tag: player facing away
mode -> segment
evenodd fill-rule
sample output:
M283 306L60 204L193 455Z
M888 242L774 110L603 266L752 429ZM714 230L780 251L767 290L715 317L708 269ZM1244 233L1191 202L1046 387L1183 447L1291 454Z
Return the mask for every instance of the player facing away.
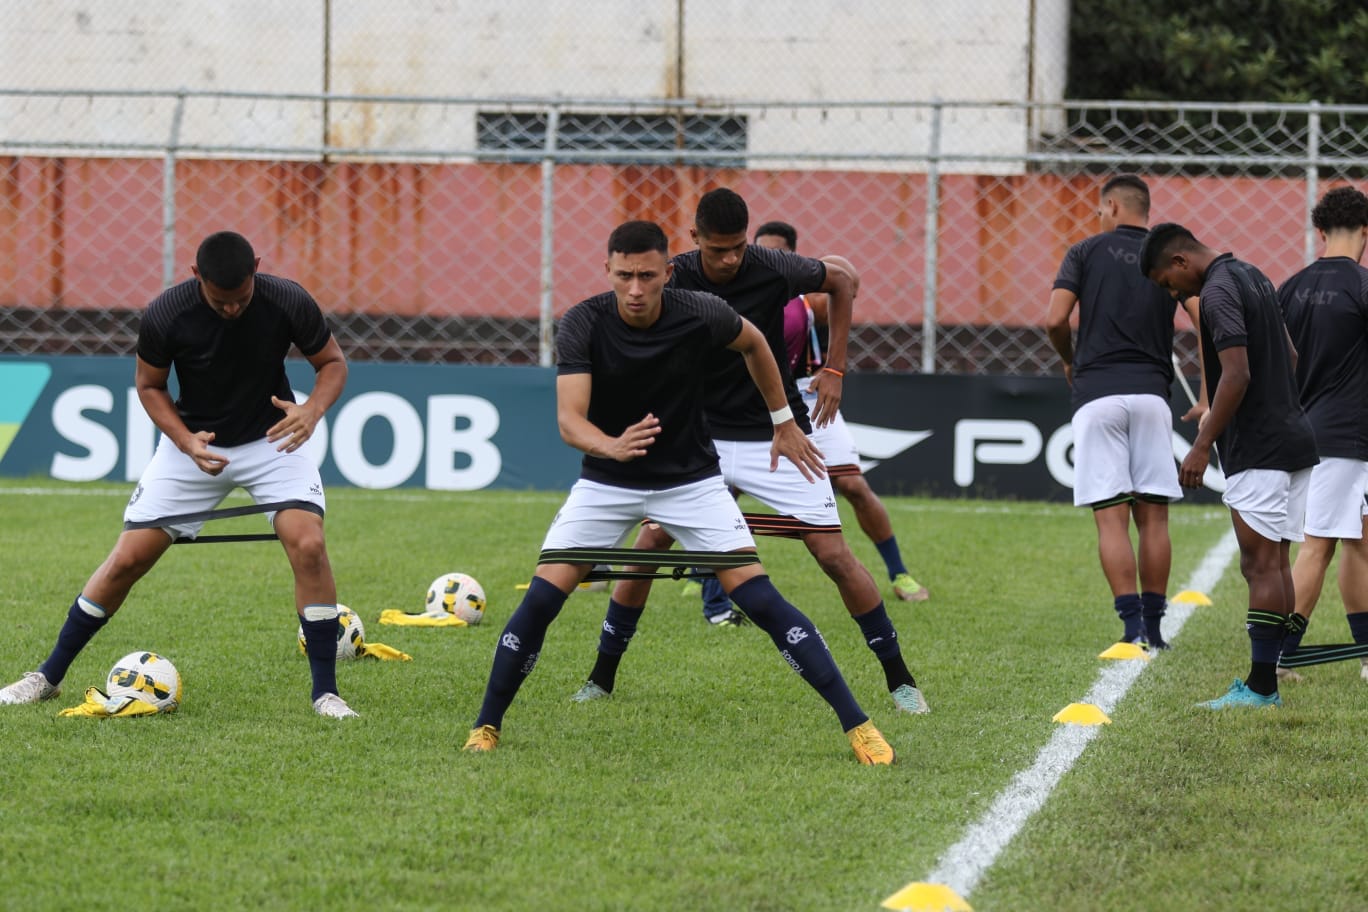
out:
M1215 710L1281 705L1276 672L1280 649L1294 606L1294 585L1289 559L1291 541L1301 541L1311 467L1318 463L1315 438L1299 399L1294 370L1296 357L1272 284L1256 267L1202 244L1182 225L1166 223L1154 227L1140 249L1140 270L1179 300L1200 294L1200 334L1210 409L1199 423L1198 435L1179 469L1180 484L1191 489L1200 485L1214 444L1228 485L1222 499L1230 509L1250 597L1245 625L1250 639L1251 667L1246 680L1235 680L1225 695L1198 705Z
M771 467L783 458L805 477L822 473L821 457L790 414L779 369L759 330L713 295L664 287L672 272L665 233L653 222L631 221L618 226L609 237L606 268L613 290L578 303L563 316L557 335L557 416L562 439L584 453L581 475L546 534L542 549L612 548L627 530L648 516L691 551L754 552L754 542L739 509L721 479L717 454L708 436L702 410L704 375L696 365L722 348L736 353L772 418ZM758 562L717 572L729 594L771 638L785 659L833 708L861 764L893 764L895 753L856 702L813 622L780 595ZM538 658L548 628L591 564L542 563L500 636L480 712L463 749L489 752L499 744L504 715Z
M1062 363L1071 394L1075 470L1074 505L1090 507L1097 527L1100 564L1113 596L1113 608L1124 626L1119 640L1167 649L1161 630L1171 566L1171 542L1168 526L1169 503L1182 497L1171 444L1172 426L1169 392L1174 376L1172 356L1176 302L1134 267L1147 232L1150 203L1148 187L1140 177L1126 174L1113 177L1101 187L1097 212L1101 231L1069 248L1059 268L1049 300L1046 332ZM1194 327L1198 319L1194 299L1184 301ZM1138 533L1138 559L1129 533L1132 520ZM1077 343L1070 327L1075 308L1079 313ZM1200 417L1199 405L1184 418Z
M1338 542L1343 542L1337 581L1354 643L1368 645L1368 537L1365 533L1365 491L1368 487L1368 270L1360 264L1368 239L1368 196L1346 185L1328 191L1313 210L1312 221L1325 246L1322 257L1287 280L1277 291L1289 332L1298 353L1296 371L1301 401L1313 430L1320 462L1312 469L1306 507L1305 537L1292 568L1296 604L1281 654L1294 654L1318 600ZM1361 677L1368 682L1368 659L1361 659Z
M896 707L903 712L927 713L927 704L903 658L895 631L872 575L852 553L841 531L834 493L824 474L812 479L792 463L773 464L769 454L773 429L769 405L748 377L746 361L733 351L720 351L703 363L706 420L727 486L756 498L777 514L797 520L805 546L835 584L846 607L884 671L887 688ZM673 257L670 287L716 294L760 330L780 370L787 404L803 434L811 432L804 401L784 363L783 321L785 305L797 295L819 291L830 294L830 340L825 370L813 377L808 391L817 399L812 421L820 428L833 420L839 409L854 286L851 277L840 267L815 259L747 244L748 212L745 201L731 189L717 188L701 196L691 233L698 248ZM617 669L640 620L650 589L650 580L620 580L613 590L600 638L597 659L585 685L573 697L578 701L607 697L614 688ZM635 547L659 551L671 546L669 531L648 524L640 531Z
M342 392L348 373L347 362L313 297L296 282L256 272L260 261L247 240L237 233L223 231L206 236L198 248L191 278L164 291L147 306L139 327L134 379L140 402L162 436L124 512L124 531L71 605L52 652L38 669L0 691L0 704L33 703L53 698L75 657L122 606L133 585L149 571L177 538L196 538L204 520L165 524L161 518L213 510L234 487L242 486L257 504L287 502L289 506L267 514L293 568L296 610L304 632L313 686L313 707L319 715L338 719L357 715L338 694L335 672L338 609L335 584L324 539L325 498L318 470L301 448L311 437L320 419ZM316 382L306 403L296 403L285 370L285 357L296 346L314 368ZM174 367L180 396L172 401L167 382Z

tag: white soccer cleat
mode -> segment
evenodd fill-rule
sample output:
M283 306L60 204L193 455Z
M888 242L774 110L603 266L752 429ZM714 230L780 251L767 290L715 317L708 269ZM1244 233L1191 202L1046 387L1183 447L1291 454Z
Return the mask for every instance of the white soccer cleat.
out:
M60 693L60 685L52 685L40 671L33 671L26 674L17 681L0 690L0 705L12 705L37 703L57 697Z
M338 719L359 716L338 694L326 693L313 702L315 712L324 717Z

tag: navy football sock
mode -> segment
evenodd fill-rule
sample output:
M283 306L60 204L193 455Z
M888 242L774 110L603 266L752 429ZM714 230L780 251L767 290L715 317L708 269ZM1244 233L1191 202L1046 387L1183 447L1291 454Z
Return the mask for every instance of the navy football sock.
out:
M78 654L109 620L104 608L79 595L70 606L67 618L59 632L56 643L50 655L37 670L41 672L51 684L55 685L61 682Z
M876 548L885 563L889 579L893 579L899 574L908 572L903 562L897 541L896 536L891 536L884 541L875 543Z
M1166 598L1163 593L1147 592L1141 592L1140 597L1144 636L1153 648L1166 648L1167 644L1162 635L1161 621L1166 611Z
M1251 670L1245 682L1247 687L1256 693L1267 696L1277 691L1276 667L1284 634L1286 619L1283 615L1272 612L1250 609L1247 613L1246 623L1251 649Z
M611 694L615 684L615 675L622 657L634 635L644 608L632 608L621 604L610 598L608 609L601 629L599 650L594 667L587 678Z
M1142 603L1139 594L1132 593L1114 597L1114 607L1118 617L1122 620L1124 627L1122 642L1132 642L1144 635L1142 615Z
M1293 655L1299 647L1307 628L1309 619L1294 612L1288 616L1285 622L1284 633L1280 651L1281 655Z
M506 624L497 645L483 702L474 727L492 725L497 728L501 726L503 716L524 681L534 668L548 628L562 609L567 595L545 580L534 576L523 599Z
M1346 617L1351 633L1353 641L1357 644L1368 644L1368 613L1349 613Z
M337 605L308 605L300 619L300 626L304 636L306 653L309 663L312 680L312 699L316 700L328 693L337 694L336 671L337 641L339 633Z
M905 684L917 686L901 654L896 631L881 601L873 611L853 617L859 626L867 645L880 661L884 669L887 686L890 692Z
M732 590L731 597L755 625L767 633L790 666L822 696L837 714L843 730L847 731L867 721L868 717L859 707L816 628L804 614L785 600L773 585L766 574L749 579Z

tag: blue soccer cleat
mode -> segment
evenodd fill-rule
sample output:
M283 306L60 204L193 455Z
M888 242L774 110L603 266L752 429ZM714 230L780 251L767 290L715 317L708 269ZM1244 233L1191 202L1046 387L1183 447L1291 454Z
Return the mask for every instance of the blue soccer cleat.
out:
M1275 691L1272 695L1265 696L1250 690L1243 681L1236 678L1226 693L1215 699L1198 703L1198 707L1214 710L1222 710L1230 708L1249 708L1278 707L1282 705L1281 696Z

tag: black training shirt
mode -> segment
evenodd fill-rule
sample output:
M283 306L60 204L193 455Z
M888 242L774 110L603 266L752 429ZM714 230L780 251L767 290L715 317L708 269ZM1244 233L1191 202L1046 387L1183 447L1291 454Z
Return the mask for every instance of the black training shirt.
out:
M643 457L626 462L585 454L582 464L582 477L599 483L630 488L669 488L721 473L703 415L704 387L709 378L700 366L740 335L743 321L726 303L715 296L666 287L663 292L661 315L652 326L642 329L631 326L620 317L615 293L604 293L575 305L560 319L556 340L559 375L590 373L591 389L587 419L607 435L617 436L650 413L660 420L660 432Z
M251 301L238 319L228 320L217 315L200 294L198 279L186 280L162 292L146 308L139 327L137 355L154 368L174 368L180 389L175 405L182 420L192 432L212 431L215 446L238 446L260 439L284 414L269 401L272 395L287 401L295 401L283 364L292 344L306 357L319 353L332 336L318 305L303 287L287 279L257 273Z
M1296 374L1302 403L1315 434L1319 456L1368 460L1368 270L1349 257L1329 257L1320 259L1288 279L1277 292L1298 356Z
M672 261L675 267L669 284L673 287L709 292L722 298L738 313L756 325L763 333L779 367L788 403L803 433L812 433L807 411L789 369L783 334L784 310L789 300L799 295L820 290L826 279L826 266L822 261L760 246L748 245L736 276L727 285L714 285L704 276L698 249L676 255ZM715 439L739 441L772 440L773 427L768 408L747 370L741 354L725 350L715 353L707 363L706 412L709 430Z
M1297 471L1318 463L1315 439L1300 402L1281 311L1272 283L1258 269L1225 253L1217 257L1206 269L1200 295L1200 327L1208 389L1214 403L1222 370L1217 352L1230 347L1246 347L1250 378L1246 393L1233 418L1216 442L1223 472L1229 476L1250 468Z
M1176 301L1138 269L1139 252L1148 231L1142 227L1122 225L1111 231L1095 235L1070 247L1063 260L1052 288L1070 290L1079 299L1079 326L1073 361L1072 405L1074 410L1095 399L1117 394L1153 394L1167 400L1173 378L1172 353Z

